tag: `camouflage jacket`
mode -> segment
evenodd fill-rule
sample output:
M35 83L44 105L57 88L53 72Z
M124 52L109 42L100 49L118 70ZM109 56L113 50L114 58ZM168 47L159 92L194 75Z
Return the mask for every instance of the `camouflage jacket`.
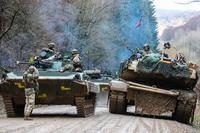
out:
M39 85L37 79L38 81L39 75L39 73L37 69L36 68L35 72L31 73L28 71L25 72L23 76L23 80L25 84L25 87L28 88L38 88Z

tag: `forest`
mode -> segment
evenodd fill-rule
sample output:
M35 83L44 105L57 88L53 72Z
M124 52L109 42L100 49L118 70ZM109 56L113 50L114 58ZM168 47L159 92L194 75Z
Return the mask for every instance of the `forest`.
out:
M79 50L82 57L85 69L92 69L97 68L104 71L117 72L120 62L130 56L131 52L126 49L128 45L132 50L138 47L142 47L147 42L154 50L158 44L157 31L157 24L153 2L150 0L74 0L7 0L1 0L0 5L0 66L15 66L16 60L24 61L28 60L30 56L37 55L40 50L50 42L56 43L56 49L59 51L70 51L75 48ZM141 24L139 27L135 27L140 20Z

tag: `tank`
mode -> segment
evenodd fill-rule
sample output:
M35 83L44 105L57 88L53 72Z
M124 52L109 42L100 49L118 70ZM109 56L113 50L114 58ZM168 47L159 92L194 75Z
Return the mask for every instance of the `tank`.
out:
M43 50L39 56L34 59L30 59L29 62L17 62L18 65L34 65L39 71L39 75L40 75L38 80L39 84L39 92L36 96L36 104L44 105L69 105L76 106L78 116L87 117L93 115L95 111L96 97L97 93L101 92L101 87L94 88L93 86L101 86L101 84L96 85L93 81L92 83L90 76L84 71L80 72L76 72L72 70L66 71L62 73L58 71L63 68L63 64L70 63L71 53L67 52L57 54L56 57L49 57L52 58L57 58L55 59L51 59L43 60L39 57L43 57L47 54ZM6 111L8 117L19 116L23 116L25 101L24 91L25 87L22 81L23 77L23 72L18 70L16 71L8 72L7 70L4 75L5 79L2 78L0 86L0 93L3 97L4 102Z
M179 63L179 61L170 58L164 57L157 53L153 53L147 55L142 58L137 60L131 58L121 63L119 74L119 80L111 80L110 95L110 102L109 111L112 113L125 114L128 110L127 108L133 107L131 111L137 115L148 116L166 116L176 120L180 122L187 123L192 123L193 121L195 108L196 108L197 95L193 90L198 80L197 69L197 65L190 63Z

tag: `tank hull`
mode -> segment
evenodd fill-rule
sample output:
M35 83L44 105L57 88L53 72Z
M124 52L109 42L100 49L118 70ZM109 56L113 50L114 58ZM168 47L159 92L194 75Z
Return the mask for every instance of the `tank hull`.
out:
M146 116L155 116L159 117L160 116L171 117L171 118L183 123L191 123L193 122L195 107L196 109L196 104L197 96L195 92L190 90L191 91L185 90L167 90L153 87L133 82L120 81L114 82L112 80L110 90L110 102L109 111L112 113L120 114L133 113L137 115Z
M88 81L82 79L82 74L80 73L73 73L45 72L40 72L41 76L40 74L38 81L39 85L39 92L36 96L36 101L35 99L36 104L55 105L72 105L77 106L77 112L79 116L81 116L86 117L94 114L95 108L96 94L89 86ZM0 95L2 95L4 99L5 109L6 107L7 116L14 116L23 115L23 111L25 103L25 86L23 82L23 80L22 73L15 73L15 76L8 76L7 81L0 85ZM77 75L75 74L80 74L80 79L74 79L74 75Z
M110 104L109 109L111 113L125 114L130 106L134 108L131 112L142 116L146 115L149 116L161 116L165 115L169 116L178 121L185 123L193 123L194 113L196 106L197 96L193 89L197 83L198 77L196 73L196 69L191 71L194 72L187 76L178 76L174 75L173 77L169 70L167 76L161 71L154 71L151 66L146 67L152 71L147 72L139 71L138 66L138 61L126 61L121 64L120 74L119 75L120 81L112 81L110 89L111 93L110 98ZM163 66L168 65L166 66L174 65L170 62L161 62ZM164 68L159 70L166 69Z
M74 97L79 96L85 96L89 94L89 89L88 91L86 83L80 81L74 81L67 79L40 79L38 80L39 84L39 93L36 97L36 104L70 104L74 105ZM23 81L22 83L22 79L8 79L7 82L2 85L0 93L2 94L11 95L16 103L19 104L24 104L25 99L24 94L25 90L24 92L25 87Z

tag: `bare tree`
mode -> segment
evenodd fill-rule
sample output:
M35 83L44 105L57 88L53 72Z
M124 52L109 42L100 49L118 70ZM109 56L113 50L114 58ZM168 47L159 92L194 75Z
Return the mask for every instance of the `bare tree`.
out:
M196 3L200 2L200 0L188 0L190 1L180 2L176 2L174 3L181 4L189 4Z

